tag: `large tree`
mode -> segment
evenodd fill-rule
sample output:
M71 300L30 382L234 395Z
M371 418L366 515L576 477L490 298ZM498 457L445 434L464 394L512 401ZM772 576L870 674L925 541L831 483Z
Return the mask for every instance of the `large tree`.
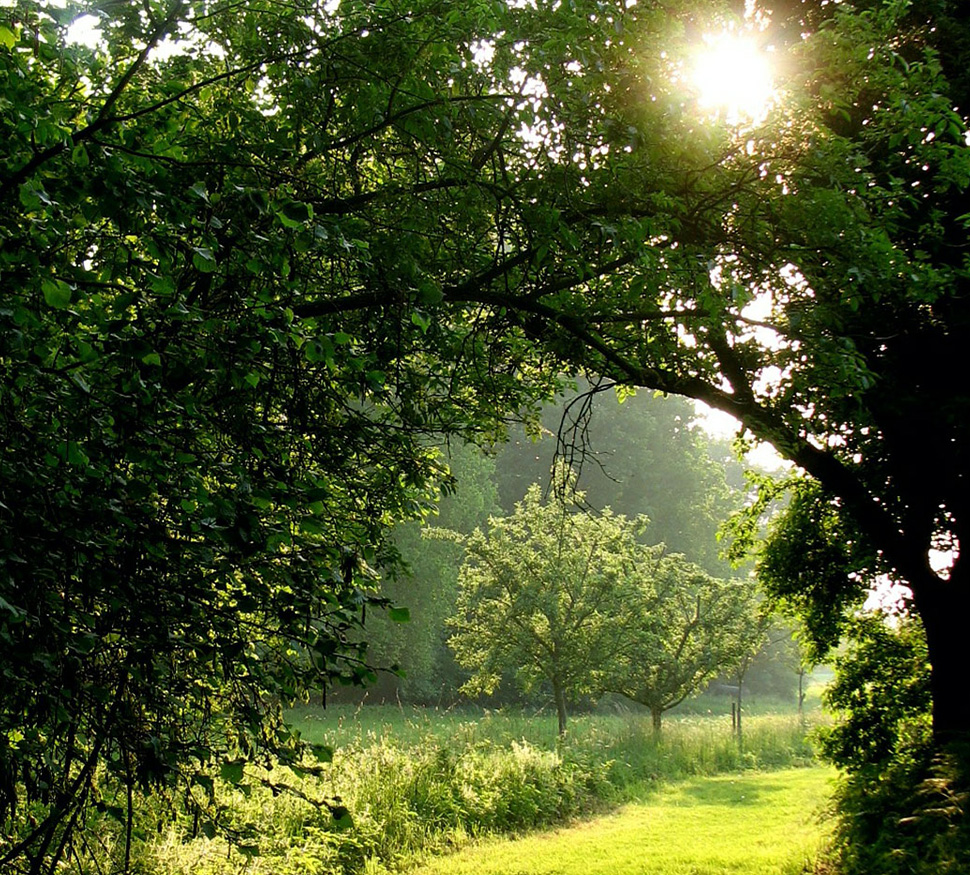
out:
M239 779L242 762L268 750L292 759L297 753L273 715L279 705L322 683L360 682L372 676L361 631L366 609L380 607L372 572L391 557L384 539L390 523L419 514L443 471L429 448L432 433L491 434L547 380L515 351L522 337L499 333L475 314L444 321L427 315L447 278L489 269L473 251L496 227L481 208L489 186L456 182L449 167L502 103L482 85L467 42L479 10L447 20L429 11L413 23L397 9L344 4L339 19L310 4L93 4L105 40L96 50L65 43L64 27L82 8L26 3L0 10L0 277L0 688L0 869L51 873L73 854L75 830L94 805L122 814L124 857L129 855L137 792L175 787L206 818L213 772ZM196 41L166 58L156 48L180 34ZM436 71L453 68L458 96L451 99ZM442 129L451 117L468 130L455 140ZM431 280L424 264L452 266Z
M908 583L927 636L932 669L934 728L938 738L970 734L970 700L963 693L962 629L970 609L970 590L958 549L966 511L968 397L950 375L960 373L968 321L964 252L970 155L965 139L967 13L953 3L882 3L864 11L836 3L816 29L787 47L786 93L763 123L730 127L707 121L686 95L679 59L689 56L688 38L651 4L550 12L542 6L514 11L505 35L490 45L496 92L521 82L535 97L509 105L512 130L488 143L489 164L516 186L508 201L522 236L499 249L488 288L464 282L443 288L443 302L488 304L539 346L615 381L696 398L737 417L753 437L771 443L806 474L801 531L825 550L824 580L803 564L777 584L785 593L809 594L816 613L847 605L882 573ZM939 571L929 563L933 548L952 549L950 566ZM663 30L665 52L653 51ZM696 8L690 22L704 24Z

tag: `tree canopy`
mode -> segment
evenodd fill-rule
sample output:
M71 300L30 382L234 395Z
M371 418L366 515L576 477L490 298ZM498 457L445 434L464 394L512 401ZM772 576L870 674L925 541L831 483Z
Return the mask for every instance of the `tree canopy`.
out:
M594 516L584 511L582 494L573 492L575 477L569 475L566 493L544 501L540 484L533 484L508 517L491 517L486 528L458 538L465 551L460 573L456 615L448 621L454 632L449 641L460 664L472 673L465 689L490 693L510 673L526 691L544 681L553 693L561 733L566 732L567 704L583 695L601 693L616 647L618 619L626 608L627 587L642 548L636 540L645 522L614 514L608 509Z
M624 593L622 613L617 617L613 658L604 688L623 695L650 709L655 731L661 728L662 714L704 688L713 678L732 669L735 664L758 651L763 643L754 580L723 580L714 578L679 554L666 555L662 547L654 555L642 555Z

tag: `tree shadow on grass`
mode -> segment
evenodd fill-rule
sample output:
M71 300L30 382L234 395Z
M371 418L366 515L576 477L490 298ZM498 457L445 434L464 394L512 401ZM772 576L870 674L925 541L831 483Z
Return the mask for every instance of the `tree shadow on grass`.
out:
M762 776L745 776L719 779L687 784L681 788L681 795L692 804L702 806L706 805L717 806L744 806L765 804L773 796L787 790L783 785L765 782Z

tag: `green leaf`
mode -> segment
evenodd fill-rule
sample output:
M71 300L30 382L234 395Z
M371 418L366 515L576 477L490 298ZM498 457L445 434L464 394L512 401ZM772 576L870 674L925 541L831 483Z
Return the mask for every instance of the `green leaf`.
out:
M69 306L72 298L72 291L69 285L62 280L52 279L46 279L42 281L42 290L46 303L51 307L58 309L64 309Z
M432 306L436 305L442 302L444 296L440 285L430 280L423 280L420 285L418 292L418 299L423 305Z
M283 205L277 214L282 224L288 228L298 228L304 225L312 219L313 213L311 205L298 201L289 201Z
M176 291L176 287L172 278L168 275L152 276L150 283L152 290L158 295L167 297L172 295Z
M225 781L232 784L239 784L243 777L244 773L244 761L228 761L221 764L220 771L220 777Z
M64 441L60 446L59 451L61 459L72 465L85 466L90 463L90 459L76 441Z
M208 203L209 199L209 195L204 182L200 181L192 185L189 189L189 193L202 200Z
M89 156L83 143L75 146L72 152L72 162L78 167L83 168L88 166L90 162Z
M401 623L410 622L410 615L408 607L390 607L388 610L389 619L394 622Z
M205 273L210 273L215 271L217 267L217 263L213 251L207 247L193 247L193 264L198 271Z
M0 25L0 43L8 49L13 49L16 44L17 40L15 33L5 26Z
M431 323L430 318L420 311L416 309L411 312L411 322L420 329L422 333L426 333Z

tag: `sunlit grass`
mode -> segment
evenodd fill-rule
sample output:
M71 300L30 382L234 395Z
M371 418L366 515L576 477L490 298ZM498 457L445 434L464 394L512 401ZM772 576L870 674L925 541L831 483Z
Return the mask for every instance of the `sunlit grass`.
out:
M827 800L834 771L817 767L768 773L751 773L692 780L665 787L646 803L628 805L611 815L549 833L508 841L491 840L413 870L415 875L615 875L771 875L799 872L814 858L826 831L816 816Z

